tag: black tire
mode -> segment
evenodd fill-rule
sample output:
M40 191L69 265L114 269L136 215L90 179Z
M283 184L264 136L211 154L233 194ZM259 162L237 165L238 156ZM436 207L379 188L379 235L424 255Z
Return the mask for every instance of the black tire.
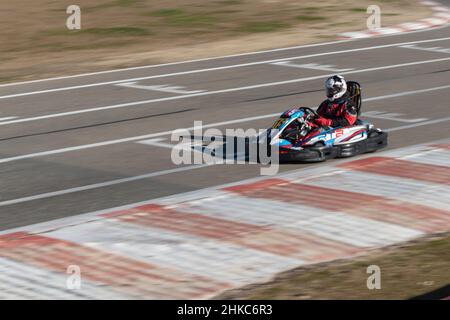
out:
M312 146L315 147L324 147L325 146L324 142L320 141L318 142L317 142Z

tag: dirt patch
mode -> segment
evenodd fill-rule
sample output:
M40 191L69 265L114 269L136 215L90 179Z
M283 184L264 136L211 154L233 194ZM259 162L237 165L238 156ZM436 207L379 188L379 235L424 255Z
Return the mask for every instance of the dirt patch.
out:
M227 292L216 298L225 299L409 299L432 291L450 285L450 234L424 238L405 244L379 250L353 260L337 261L295 269L278 275L274 280L267 283L253 285ZM367 283L367 268L370 264L380 266L381 276L381 289L367 290Z
M364 0L356 2L349 0L304 1L292 0L188 0L184 1L166 0L80 0L76 2L82 9L82 30L68 31L65 26L67 15L65 10L73 1L41 0L38 5L34 0L8 1L1 5L2 25L0 36L3 41L0 50L1 66L0 83L21 79L30 79L92 71L201 58L331 40L340 32L366 29L366 7L371 4L379 4L382 10L382 26L388 26L402 22L413 21L430 16L431 10L415 1L401 0Z

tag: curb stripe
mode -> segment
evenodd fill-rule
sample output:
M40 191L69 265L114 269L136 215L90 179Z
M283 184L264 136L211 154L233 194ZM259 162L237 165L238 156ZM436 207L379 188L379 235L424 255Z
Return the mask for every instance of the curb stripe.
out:
M405 227L429 232L444 231L450 228L450 219L449 212L429 207L409 203L384 197L315 186L297 183L287 182L283 187L281 183L270 188L256 190L255 186L249 186L251 190L247 190L246 185L238 186L241 188L225 188L225 190L238 193L248 197L270 199L282 202L304 205L325 210L332 212L338 211L357 216L389 223L398 224ZM291 190L287 194L286 190Z
M105 217L114 218L120 221L139 224L140 225L171 230L172 231L191 234L196 236L209 238L218 240L237 237L247 234L258 233L269 230L268 228L211 217L190 213L181 212L158 205L153 204L138 207L134 209L104 215Z
M333 176L333 180L326 176L321 176L297 181L293 180L293 182L298 182L319 187L330 188L335 188L337 184L340 190L344 191L355 192L386 198L390 201L398 201L429 207L440 210L450 207L450 199L442 196L442 194L450 194L450 186L440 184L436 184L408 179L375 174L371 173L347 170L336 172Z
M83 299L104 298L189 299L211 298L227 289L268 280L275 274L299 266L332 260L354 257L371 249L415 239L427 233L450 230L450 212L446 209L450 203L444 196L450 189L447 183L435 182L446 176L450 167L449 139L380 153L385 157L352 159L334 164L283 173L274 178L261 177L133 204L2 232L0 236L0 286L0 298L78 298ZM81 266L83 294L65 290L66 268L73 264ZM406 169L414 171L414 178L399 176Z
M369 219L354 216L340 212L323 210L312 206L308 201L295 203L288 199L284 201L277 198L273 189L266 189L259 197L235 196L223 197L213 201L194 203L189 207L183 207L183 209L208 215L212 214L249 223L269 224L297 233L308 232L323 238L341 242L356 247L370 247L382 244L387 244L421 234L419 231ZM287 187L277 190L280 196L286 195ZM253 214L244 209L249 207L259 209ZM289 194L293 195L297 192L291 188Z
M434 144L430 146L436 148L440 149L449 150L450 150L450 144Z
M262 280L288 268L305 264L303 260L280 256L232 244L164 230L115 221L108 219L103 219L87 224L75 225L63 230L49 231L48 236L54 237L77 243L94 243L97 250L105 250L160 266L161 268L168 267L175 267L179 270L187 270L191 273L204 276L213 279L218 279L236 286L245 284L249 282ZM101 234L97 230L102 230Z
M373 30L365 30L361 31L347 32L339 34L339 38L344 40L366 38L388 34L407 32L421 30L438 26L442 26L446 24L450 21L450 9L443 5L439 3L435 3L430 1L424 1L421 3L425 6L429 6L433 12L432 16L428 18L425 18L415 22L407 22L396 25L392 27L383 27Z
M431 165L442 166L450 168L450 151L443 148L435 148L427 152L420 154L405 157L402 159L416 163L421 163L427 165Z
M68 274L58 273L4 258L0 258L1 271L0 274L0 299L4 300L7 299L28 299L50 299L55 300L68 299L72 300L77 299L109 299L130 299L132 297L114 292L106 287L94 284L86 279L82 279L81 290L72 290L68 289L66 283Z
M450 185L450 167L426 164L386 157L372 157L338 165L337 167L379 174L424 181L435 183L438 183Z
M297 233L295 234L287 230L224 219L183 211L179 211L155 204L151 204L134 209L111 213L103 216L119 220L120 221L150 228L158 228L178 233L202 237L246 247L252 249L286 257L293 257L312 262L327 257L327 259L341 255L356 254L359 250L353 247L332 242L326 239L322 239L307 232Z
M0 239L0 256L9 259L45 268L45 269L61 273L65 273L67 267L71 265L80 265L83 277L95 283L107 285L120 292L138 297L142 297L154 299L179 299L198 298L216 291L225 289L229 285L199 276L191 276L174 271L167 268L162 269L157 266L142 262L66 241L38 235L33 235L22 232L5 236ZM177 290L173 290L173 285L177 285Z

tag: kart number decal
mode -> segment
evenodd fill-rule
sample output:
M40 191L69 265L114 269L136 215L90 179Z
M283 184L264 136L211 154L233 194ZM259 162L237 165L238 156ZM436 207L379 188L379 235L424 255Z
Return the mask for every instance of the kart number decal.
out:
M335 131L336 135L336 139L337 138L343 135L344 133L343 129L339 129Z
M281 127L282 125L286 120L287 119L278 119L272 127L272 129L277 129Z

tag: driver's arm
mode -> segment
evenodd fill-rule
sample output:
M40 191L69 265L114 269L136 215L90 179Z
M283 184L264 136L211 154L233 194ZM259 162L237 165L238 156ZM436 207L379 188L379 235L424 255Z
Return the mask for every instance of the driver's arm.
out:
M342 126L348 126L352 125L356 122L357 118L357 112L356 108L350 99L345 105L344 107L345 109L343 115L340 116L333 119L332 118L332 122L331 126L333 127Z
M350 100L343 105L344 110L343 114L333 118L332 119L323 117L323 113L321 111L323 110L322 105L318 108L318 113L320 117L316 119L316 123L323 126L329 126L333 127L348 126L352 125L356 122L357 118L357 112L355 106Z

